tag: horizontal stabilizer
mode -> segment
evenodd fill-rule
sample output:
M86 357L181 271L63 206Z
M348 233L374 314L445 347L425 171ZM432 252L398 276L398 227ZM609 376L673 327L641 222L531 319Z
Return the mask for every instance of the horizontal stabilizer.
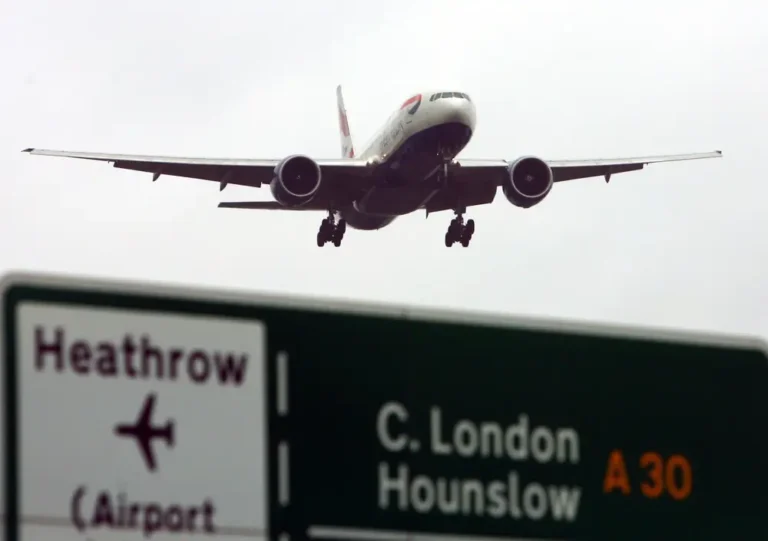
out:
M218 206L220 208L252 209L255 210L272 210L295 211L318 211L323 209L302 207L286 207L275 201L234 201L232 202L220 202Z

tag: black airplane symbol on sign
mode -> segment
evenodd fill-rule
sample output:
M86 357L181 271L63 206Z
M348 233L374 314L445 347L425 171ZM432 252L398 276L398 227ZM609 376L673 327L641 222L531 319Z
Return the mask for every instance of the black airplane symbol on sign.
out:
M170 420L162 427L151 426L151 419L156 399L155 393L150 393L145 399L143 407L135 424L131 425L125 424L115 425L114 433L121 437L133 437L136 441L145 463L148 470L152 472L156 470L156 462L153 449L151 445L152 440L158 438L164 440L168 447L174 447L174 421Z

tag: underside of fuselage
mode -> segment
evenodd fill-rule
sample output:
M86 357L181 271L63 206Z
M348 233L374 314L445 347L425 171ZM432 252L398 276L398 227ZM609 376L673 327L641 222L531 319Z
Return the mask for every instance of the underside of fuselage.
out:
M407 139L392 155L385 165L388 184L399 187L412 185L432 177L442 166L446 161L454 158L468 143L472 135L471 129L466 125L456 122L449 122L428 128L418 132Z
M447 122L421 130L407 138L379 167L377 172L378 182L365 196L351 206L339 211L349 227L362 230L375 230L389 225L398 217L418 210L424 206L437 191L439 187L439 175L444 164L454 158L468 143L472 136L472 129L463 123L455 122Z

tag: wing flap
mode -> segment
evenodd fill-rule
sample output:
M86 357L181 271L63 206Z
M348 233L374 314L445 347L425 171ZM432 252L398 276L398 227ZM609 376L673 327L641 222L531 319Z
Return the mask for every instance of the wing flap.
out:
M217 205L220 208L247 209L256 210L296 211L323 211L327 210L327 206L317 205L314 200L307 204L297 207L286 207L275 201L243 201L221 202Z
M637 157L584 160L551 160L546 162L552 167L555 182L600 176L606 177L606 183L612 174L634 171L643 169L645 165L681 161L716 158L722 157L722 152L718 150L710 152Z
M587 165L565 166L554 166L550 164L552 168L554 182L560 182L584 178L588 178L601 176L609 178L611 174L640 170L644 168L644 164L637 164L623 163L625 164L607 165Z
M475 182L470 175L460 175L455 177L455 181L439 191L428 201L424 207L428 213L450 210L460 207L466 207L483 205L492 203L497 193L497 185L494 180L482 180L479 182Z
M261 166L262 167L201 164L140 162L136 161L115 161L114 168L153 173L153 182L163 175L212 181L219 182L222 188L228 184L255 187L260 187L264 184L270 184L273 174L273 168Z

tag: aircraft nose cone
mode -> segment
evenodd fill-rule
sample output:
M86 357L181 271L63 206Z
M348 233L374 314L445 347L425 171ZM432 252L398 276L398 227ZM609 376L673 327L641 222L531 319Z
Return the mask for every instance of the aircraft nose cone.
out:
M476 117L475 106L471 103L465 104L466 114L466 123L474 132L476 121Z
M462 124L474 131L476 118L474 105L466 100L453 98L455 99L446 100L444 113L447 122L454 122Z

